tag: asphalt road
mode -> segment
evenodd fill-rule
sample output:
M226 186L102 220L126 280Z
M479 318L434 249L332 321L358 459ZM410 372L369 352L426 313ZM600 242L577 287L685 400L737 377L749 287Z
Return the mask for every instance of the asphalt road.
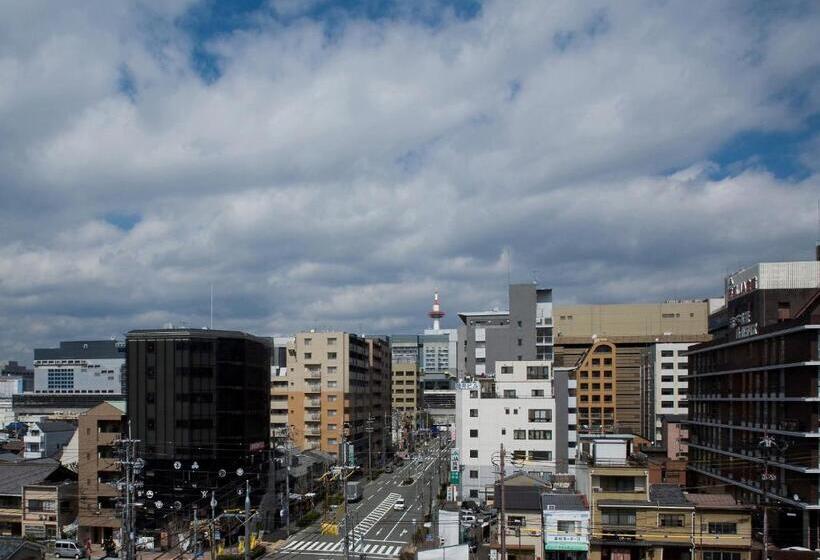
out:
M398 557L403 547L410 542L417 526L424 522L424 515L430 507L430 487L434 495L437 491L435 457L438 453L438 443L434 441L418 453L420 460L406 461L403 466L392 473L384 473L378 479L368 482L362 479L364 487L362 500L350 504L348 514L349 524L348 545L350 557L358 560L362 558L386 559ZM308 560L339 558L346 556L343 534L336 537L321 535L319 521L290 537L277 551L268 556L277 560L293 559L301 557ZM405 508L402 512L393 507L398 498L405 498ZM439 466L442 478L446 473L447 462L443 460ZM409 477L413 479L413 483L405 486L401 483ZM441 452L443 459L449 457L449 451L445 450Z

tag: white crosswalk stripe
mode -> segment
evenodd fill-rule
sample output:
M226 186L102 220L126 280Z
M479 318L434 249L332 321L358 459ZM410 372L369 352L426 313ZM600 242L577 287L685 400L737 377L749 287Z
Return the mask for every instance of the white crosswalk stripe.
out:
M326 553L332 555L338 555L343 554L344 545L342 540L334 542L328 541L295 540L284 545L281 550L287 553L309 552L310 553ZM356 544L350 543L352 553L361 553L371 556L394 558L399 556L401 546L366 543L360 539Z

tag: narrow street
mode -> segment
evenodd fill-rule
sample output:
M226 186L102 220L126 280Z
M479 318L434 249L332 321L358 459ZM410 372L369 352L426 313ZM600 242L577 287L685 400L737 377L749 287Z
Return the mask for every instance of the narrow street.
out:
M415 459L406 461L403 466L392 473L384 473L374 481L365 483L362 500L350 504L348 515L349 531L347 540L350 557L396 558L407 544L411 542L416 529L424 523L424 517L431 507L436 508L435 494L439 491L436 479L436 456L439 452L437 443L433 442L419 451ZM303 557L315 560L322 558L339 558L345 556L345 540L343 535L335 536L321 535L319 521L294 534L274 552L267 556L278 560ZM402 511L393 507L399 499L404 499L405 507ZM411 484L402 484L409 478L413 480ZM446 469L443 461L438 468ZM441 454L442 458L447 451L443 450ZM431 503L431 488L433 494Z

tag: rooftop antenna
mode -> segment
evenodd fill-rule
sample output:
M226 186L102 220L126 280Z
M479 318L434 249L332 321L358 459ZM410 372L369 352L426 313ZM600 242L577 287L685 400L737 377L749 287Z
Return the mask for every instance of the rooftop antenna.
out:
M210 321L209 326L210 324L210 330L213 330L213 283L211 283L210 286Z

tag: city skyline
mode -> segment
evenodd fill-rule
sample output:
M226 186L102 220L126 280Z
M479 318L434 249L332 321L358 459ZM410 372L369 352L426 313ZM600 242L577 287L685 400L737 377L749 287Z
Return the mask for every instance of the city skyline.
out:
M396 2L191 2L87 5L7 4L0 11L0 84L0 125L3 180L0 190L0 359L30 363L33 349L63 340L121 338L126 331L184 322L192 328L209 325L210 291L214 286L214 327L274 336L317 328L374 333L422 333L434 290L441 293L445 329L458 325L457 312L506 307L506 284L533 280L554 290L556 304L642 302L720 296L725 274L760 261L811 260L817 235L820 156L820 92L817 88L820 12L812 3L786 9L713 3L696 12L673 4L640 3L608 5L531 2L426 2L410 9Z

